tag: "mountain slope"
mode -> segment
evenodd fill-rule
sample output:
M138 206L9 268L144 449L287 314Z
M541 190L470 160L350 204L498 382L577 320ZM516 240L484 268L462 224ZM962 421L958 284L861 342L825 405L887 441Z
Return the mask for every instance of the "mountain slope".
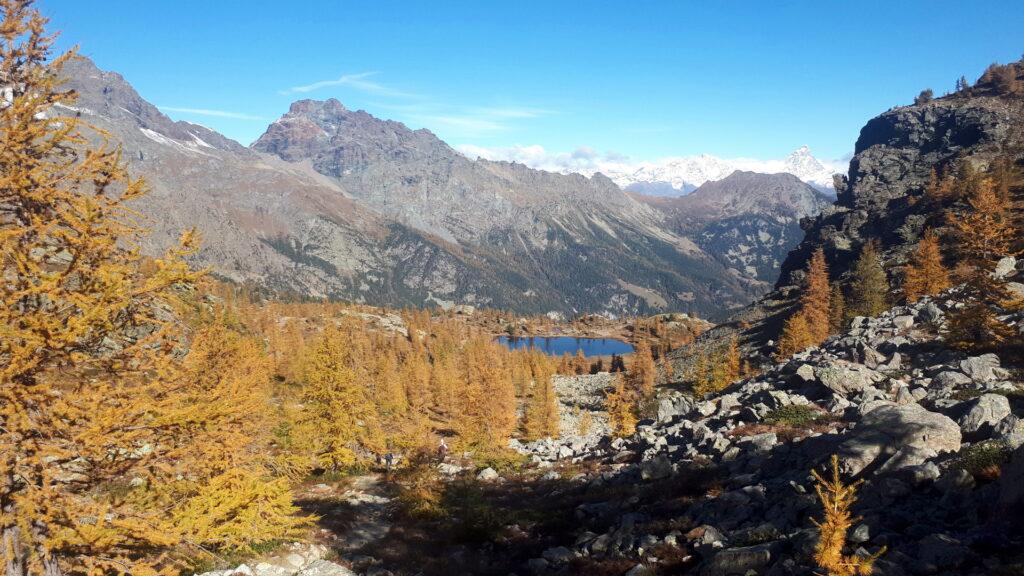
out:
M251 150L199 125L172 121L139 96L120 75L102 71L83 58L66 67L69 84L81 97L74 110L58 111L83 115L121 144L132 171L148 179L152 192L137 204L154 232L143 247L148 253L160 253L184 228L197 226L205 240L196 262L227 278L297 294L396 306L466 303L535 313L562 312L644 313L668 309L717 316L752 299L759 289L731 272L689 240L667 229L664 214L627 196L607 178L546 173L510 163L468 161L426 130L411 131L401 124L346 110L339 102L298 102Z
M735 171L723 179L705 183L690 195L673 198L657 198L639 195L635 197L667 213L671 227L676 232L694 239L702 249L742 276L763 283L766 290L776 279L781 262L803 237L800 219L815 215L830 204L829 199L792 174L765 174Z
M541 293L560 294L565 305L548 309L579 311L602 311L619 314L682 308L712 315L739 304L756 292L753 286L732 274L691 241L664 228L664 214L624 194L613 182L599 174L592 178L533 170L519 164L467 159L426 130L413 131L396 122L377 119L362 111L349 111L337 100L297 102L254 143L253 150L274 154L291 163L306 162L369 207L408 226L442 238L479 257L523 291L517 309L544 311L534 304ZM473 294L452 294L445 296L467 301Z

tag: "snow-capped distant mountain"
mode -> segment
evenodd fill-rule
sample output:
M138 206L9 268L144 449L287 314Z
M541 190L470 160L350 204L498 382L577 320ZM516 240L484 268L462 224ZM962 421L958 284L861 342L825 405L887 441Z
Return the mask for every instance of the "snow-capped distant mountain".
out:
M562 173L578 173L590 176L598 172L603 173L624 189L654 196L680 196L688 194L706 182L722 180L736 170L767 174L789 173L828 195L834 195L832 174L846 172L847 166L842 162L829 162L816 159L807 146L802 146L783 159L765 160L746 158L724 159L709 154L681 157L671 157L653 161L636 162L618 155L600 153L584 147L569 153L549 152L540 146L516 146L508 148L486 148L468 145L458 146L459 151L468 157L517 162L536 169Z
M788 173L824 192L834 194L832 179L833 174L845 171L845 167L823 162L814 157L807 146L802 146L782 160L732 159L723 159L707 154L695 156L665 159L650 163L643 163L635 170L605 174L625 189L652 195L669 196L685 195L707 182L721 180L737 170L767 174Z

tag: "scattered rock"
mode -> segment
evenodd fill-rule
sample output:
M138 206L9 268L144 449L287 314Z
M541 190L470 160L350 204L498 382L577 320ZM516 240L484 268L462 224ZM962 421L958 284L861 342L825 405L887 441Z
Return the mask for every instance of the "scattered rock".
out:
M493 468L487 467L480 471L476 476L477 480L488 482L498 480L500 476Z

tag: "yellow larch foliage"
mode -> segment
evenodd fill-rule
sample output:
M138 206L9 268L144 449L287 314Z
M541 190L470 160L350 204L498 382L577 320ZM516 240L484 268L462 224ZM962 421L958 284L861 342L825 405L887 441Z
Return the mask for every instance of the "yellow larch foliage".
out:
M921 296L929 296L937 294L948 288L951 284L949 272L943 265L938 236L932 231L928 231L921 238L908 264L904 270L904 277L902 289L907 302L916 302Z
M61 91L58 78L72 52L48 60L53 38L45 35L45 21L27 0L0 0L0 80L5 94L0 109L0 273L0 441L0 530L4 542L0 550L8 574L114 573L153 574L171 570L157 550L179 543L175 530L164 530L163 496L180 463L199 459L203 448L182 432L192 417L185 402L197 385L177 362L186 340L171 307L176 298L171 288L199 277L182 260L195 249L198 239L190 232L164 257L143 268L138 248L142 233L137 216L127 205L145 193L145 183L129 176L118 149L105 142L106 135L59 111L74 104L75 94ZM113 496L119 486L131 487L132 498ZM158 506L139 505L140 500L156 499Z
M722 389L741 378L741 357L736 336L734 335L728 339L725 345L720 348L714 356L714 364L712 370L712 377L714 381L714 386L718 389Z
M818 248L813 254L808 266L806 284L800 299L798 309L785 323L777 346L776 357L781 360L807 347L818 345L828 337L833 321L831 302L832 289L829 282L827 265L823 249Z
M381 433L376 409L364 383L358 380L352 365L352 351L346 335L335 326L328 326L317 342L313 344L304 363L302 398L303 410L295 429L297 443L312 459L313 465L335 470L357 462L357 450L362 447L372 450L381 450Z
M656 369L651 348L646 340L641 340L635 348L627 377L629 386L635 390L642 401L653 399L655 391Z
M613 434L620 437L628 436L634 433L639 419L637 412L638 397L635 389L630 388L621 374L617 374L612 389L606 394L605 407Z
M793 354L814 345L814 339L806 316L799 311L786 321L776 349L776 358L780 360L784 360Z
M558 398L554 388L553 379L555 367L552 361L544 354L535 350L518 351L513 357L517 360L518 369L514 369L515 380L523 379L525 383L525 405L523 411L523 427L524 437L529 440L547 437L558 437L560 430L560 418Z
M831 288L829 282L828 270L823 248L818 248L813 254L808 267L806 286L800 300L800 308L807 321L810 334L815 345L822 342L829 336L830 304L830 298Z
M572 367L576 375L584 375L589 373L590 365L581 349L578 348L573 358Z
M969 264L988 271L998 259L1013 254L1013 240L1018 233L1011 218L1008 200L997 193L996 183L990 178L984 178L977 185L973 186L967 201L969 209L960 214L949 217L957 237L957 249L961 258Z
M823 520L814 520L820 531L819 540L815 548L814 557L817 566L826 571L826 576L870 576L873 571L873 564L885 551L884 547L873 555L866 557L843 554L847 534L852 525L860 519L852 516L850 510L856 499L856 491L862 481L845 484L840 477L838 456L833 455L831 461L831 477L825 478L816 470L811 470L816 482L816 491L823 506Z
M508 367L509 357L501 346L484 336L475 336L466 343L462 368L463 387L458 399L458 409L451 423L464 446L483 449L503 446L515 429L517 424L515 395Z

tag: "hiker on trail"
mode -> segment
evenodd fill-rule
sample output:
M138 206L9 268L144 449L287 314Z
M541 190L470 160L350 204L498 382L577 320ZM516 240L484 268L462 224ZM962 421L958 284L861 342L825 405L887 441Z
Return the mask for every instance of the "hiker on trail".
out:
M446 458L449 449L446 443L444 438L441 438L439 446L437 448L437 455L440 462L444 462Z
M384 455L384 462L387 474L390 474L392 470L394 463L394 459L395 455L391 452L389 452Z

